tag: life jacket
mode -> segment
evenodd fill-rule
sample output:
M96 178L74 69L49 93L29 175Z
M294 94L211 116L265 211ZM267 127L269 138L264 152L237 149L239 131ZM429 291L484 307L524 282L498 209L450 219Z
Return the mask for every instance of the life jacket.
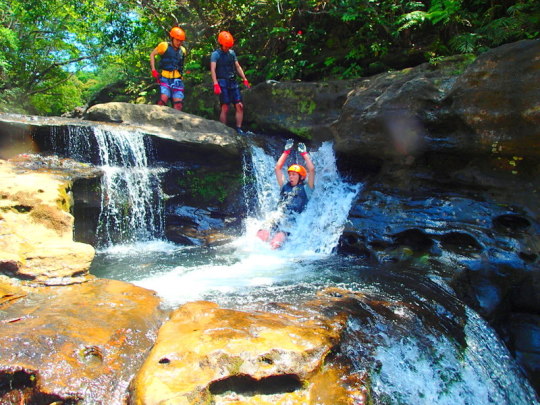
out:
M159 66L161 70L172 71L177 70L181 73L183 73L184 61L185 48L181 46L177 49L169 43L167 48L165 52L161 56L160 64Z
M218 52L219 56L218 60L216 62L216 75L218 79L233 79L236 73L235 66L235 57L234 53L230 50L226 52L220 49L217 49L216 52Z
M302 182L297 185L293 187L290 183L291 182L287 182L281 187L280 198L278 205L282 206L286 211L300 213L304 210L307 204L308 200L307 194L305 190L305 186Z

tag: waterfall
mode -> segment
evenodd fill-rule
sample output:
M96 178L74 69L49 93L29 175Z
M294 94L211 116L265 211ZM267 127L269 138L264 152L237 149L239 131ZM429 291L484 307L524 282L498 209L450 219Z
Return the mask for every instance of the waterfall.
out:
M96 160L103 172L101 180L101 208L98 221L97 234L98 245L104 247L119 244L153 240L162 236L164 227L162 195L159 176L163 169L149 167L148 146L145 142L145 137L138 131L106 126L80 127L69 126L67 138L64 142L64 155L83 161ZM92 157L91 150L98 150L97 157Z
M336 246L345 224L354 199L360 190L361 184L352 185L345 182L338 173L335 157L331 142L324 142L318 150L311 151L310 155L316 168L315 187L312 195L304 212L298 215L295 229L291 233L283 249L288 252L329 255ZM280 190L274 172L274 166L277 158L268 155L260 148L256 146L251 147L252 164L250 172L254 179L255 201L256 208L249 211L252 216L247 222L247 234L255 235L257 229L274 215L278 203ZM286 166L297 162L287 161Z
M141 266L142 254L137 254L134 264L129 270L123 270L127 280L158 292L168 304L174 305L191 300L204 299L221 302L228 300L227 296L234 296L233 300L239 302L243 299L251 301L261 293L265 300L270 294L271 286L288 285L292 289L279 292L284 300L289 293L298 298L299 292L296 286L320 276L317 263L331 258L345 224L354 199L360 190L360 185L347 184L339 175L331 143L325 143L310 153L317 171L313 193L304 212L299 215L296 225L282 249L273 250L256 236L257 231L275 211L279 197L279 188L274 172L276 158L257 146L250 146L250 154L245 161L246 182L250 187L246 204L248 213L243 234L229 244L210 249L203 247L179 247L169 253L170 259L167 264L160 264L159 269L149 275L147 267ZM160 253L160 262L167 261L166 255ZM246 298L240 298L235 294L246 294Z
M117 130L113 132L100 128L95 128L94 132L99 148L100 161L104 174L102 180L103 189L98 229L98 236L100 244L108 246L114 244L120 243L152 240L163 233L163 211L159 176L160 169L150 169L143 135L135 131Z

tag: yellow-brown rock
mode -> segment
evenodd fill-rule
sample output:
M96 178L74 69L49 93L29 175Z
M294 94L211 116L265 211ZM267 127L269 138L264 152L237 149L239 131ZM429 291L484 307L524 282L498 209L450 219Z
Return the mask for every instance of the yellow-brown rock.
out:
M57 283L61 284L84 281L88 275L88 270L95 254L94 248L87 244L73 242L73 217L69 212L71 201L70 189L71 183L67 176L61 176L57 173L22 169L6 161L0 161L0 271L21 278L51 284Z
M130 403L139 405L162 404L291 404L362 404L364 397L360 382L344 382L344 377L351 373L341 365L327 361L333 348L337 345L347 316L339 314L329 319L313 311L301 311L291 308L287 311L271 312L246 312L220 308L216 304L202 301L186 304L172 313L171 317L160 329L156 344L132 384Z
M96 279L80 284L64 286L29 287L20 282L4 276L0 278L0 341L0 404L35 403L79 403L117 405L125 403L129 382L142 363L154 340L164 316L159 309L159 301L154 292L119 281Z

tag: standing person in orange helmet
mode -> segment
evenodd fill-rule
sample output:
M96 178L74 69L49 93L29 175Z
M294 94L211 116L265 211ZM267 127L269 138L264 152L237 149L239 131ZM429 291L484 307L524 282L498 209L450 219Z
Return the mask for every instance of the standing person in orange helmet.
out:
M223 31L218 34L218 42L220 47L214 51L211 55L210 67L213 84L214 93L220 95L221 110L219 120L226 125L229 104L233 104L235 108L235 121L237 133L241 135L245 134L242 128L244 109L240 89L236 77L236 73L240 76L245 86L249 89L250 85L240 64L234 51L231 49L234 44L234 38L229 32Z
M172 99L172 104L175 109L182 110L184 97L184 93L183 72L186 49L183 45L186 37L185 33L180 27L173 27L170 31L171 42L162 42L150 53L150 62L152 75L158 82L160 86L160 98L157 103L159 105L167 105L169 100ZM159 66L161 73L156 70L155 59L156 54L161 56Z
M315 178L315 167L304 143L298 143L298 151L304 159L306 167L296 164L289 166L287 170L288 176L288 182L282 170L294 144L293 139L288 139L283 151L274 168L277 181L281 188L276 217L272 219L270 224L265 229L261 229L257 232L257 236L262 240L270 243L271 249L276 249L282 246L295 223L297 215L304 211L314 186Z

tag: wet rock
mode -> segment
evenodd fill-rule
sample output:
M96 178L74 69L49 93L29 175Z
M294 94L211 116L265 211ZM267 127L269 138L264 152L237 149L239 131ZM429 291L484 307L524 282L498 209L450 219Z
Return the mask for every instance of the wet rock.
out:
M173 312L170 319L160 329L157 342L132 384L130 403L141 404L173 402L180 404L191 404L210 402L218 404L239 401L243 403L297 403L346 404L361 403L366 398L358 385L347 386L340 377L347 373L346 369L333 366L325 361L339 340L346 318L343 314L326 318L311 311L286 310L284 305L279 312L245 312L219 308L216 304L201 301L186 304Z
M540 317L535 314L516 313L512 316L509 323L510 346L516 357L534 386L540 386L540 369L538 366L540 363Z
M533 314L540 313L540 269L537 265L532 267L524 269L523 276L520 281L516 280L513 281L514 287L512 291L511 302L511 308L515 311L521 313L531 313Z
M476 254L481 253L484 249L478 242L475 238L468 234L463 232L459 232L450 232L442 235L440 239L441 243L441 247L446 250L462 255L472 255Z
M73 217L69 212L72 206L71 183L69 177L53 171L45 172L24 169L5 161L0 161L0 181L2 185L0 200L0 215L2 220L0 224L0 270L12 276L44 283L67 284L87 280L88 270L95 254L93 246L73 241Z
M407 247L417 252L421 253L425 253L430 251L434 243L431 237L427 234L418 229L408 229L392 236L394 243L403 246Z
M344 250L360 251L367 249L370 255L384 261L390 257L395 257L392 250L401 249L409 249L416 255L426 254L440 262L447 263L460 263L468 267L473 262L507 262L514 268L524 267L534 263L540 249L536 235L540 229L540 224L530 215L507 206L497 203L487 194L446 193L439 190L419 190L415 193L405 193L379 183L365 188L350 212L349 222L340 241Z
M214 246L229 242L240 233L240 218L235 216L231 213L220 213L202 208L191 207L177 202L171 206L171 212L167 213L165 234L168 240L185 245L203 245Z
M0 277L0 338L2 342L0 349L0 403L7 403L84 403L123 404L127 393L126 388L152 344L163 317L159 307L159 300L153 292L118 281L94 279L78 285L51 287L32 287Z

